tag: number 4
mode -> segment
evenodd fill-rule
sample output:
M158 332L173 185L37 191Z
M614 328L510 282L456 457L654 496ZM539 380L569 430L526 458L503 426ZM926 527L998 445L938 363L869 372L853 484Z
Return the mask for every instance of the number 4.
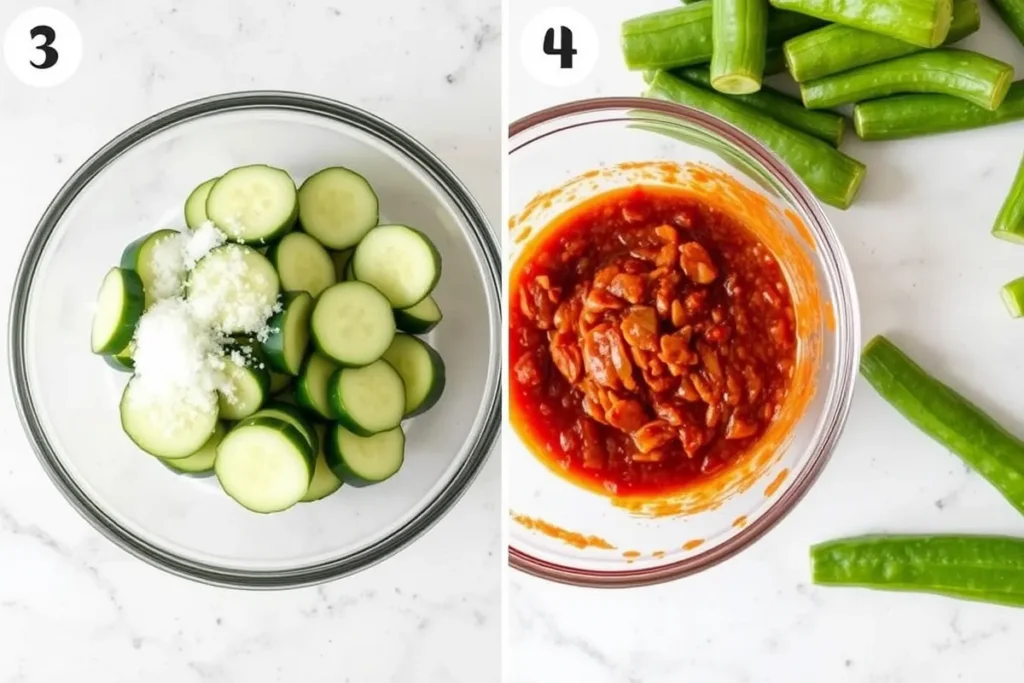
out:
M555 48L555 29L551 28L547 29L544 39L543 48L544 53L548 55L557 55L561 57L560 68L565 69L571 69L573 65L573 58L578 52L573 46L573 33L569 28L564 25L560 27L560 39L561 47Z

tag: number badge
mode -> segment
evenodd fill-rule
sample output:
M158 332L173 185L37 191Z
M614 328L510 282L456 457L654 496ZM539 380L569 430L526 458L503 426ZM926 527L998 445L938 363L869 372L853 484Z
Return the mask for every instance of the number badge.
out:
M555 7L544 10L532 18L524 29L520 42L521 61L532 78L543 84L558 87L571 86L582 82L589 76L597 62L599 42L595 28L588 18L576 10L562 7Z
M78 28L69 16L58 10L45 7L40 7L27 10L17 17L6 31L3 48L5 61L14 76L24 83L34 87L52 87L63 83L75 73L82 59L82 37Z

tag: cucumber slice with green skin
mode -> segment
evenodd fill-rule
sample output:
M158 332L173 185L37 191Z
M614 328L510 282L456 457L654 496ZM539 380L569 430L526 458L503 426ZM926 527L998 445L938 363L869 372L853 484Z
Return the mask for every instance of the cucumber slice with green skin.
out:
M830 108L844 104L910 92L943 94L964 99L990 111L998 108L1006 96L1013 78L1013 66L978 53L958 49L944 48L924 51L875 64L869 65L801 84L800 88L804 105L810 109Z
M295 183L286 171L265 165L251 165L232 169L219 178L210 189L205 208L208 218L231 239L248 244L265 244L285 234L294 228L298 214L298 201Z
M202 183L192 191L186 200L184 208L184 216L186 224L190 229L194 230L204 223L209 220L206 211L206 203L211 190L213 186L221 177L216 177Z
M300 432L314 451L319 450L320 440L315 429L315 425L295 406L278 401L274 401L253 414L252 418L269 417L281 420L290 424Z
M406 309L395 309L394 313L397 329L413 334L424 334L434 329L441 321L443 317L442 311L432 296L428 296L418 303Z
M859 138L870 141L899 139L986 127L1024 119L1024 79L1012 84L1002 104L993 112L961 99L944 95L923 94L894 96L857 104L854 108L854 127Z
M123 251L119 265L123 269L135 271L139 276L146 294L146 307L158 300L178 295L181 283L174 273L164 272L169 262L173 271L181 255L175 254L162 255L161 249L178 250L177 239L181 234L174 230L162 229L142 237L129 244ZM168 239L175 239L175 243L169 243Z
M225 386L218 391L220 416L224 420L241 420L257 412L270 394L270 379L268 370L250 361L241 363L230 357L224 360L226 366L223 371Z
M343 366L356 367L368 365L379 359L391 343L396 330L394 316L388 299L374 287L366 283L354 281L336 284L324 291L315 303L310 324L312 337L317 348L326 356Z
M425 412L435 405L442 395L446 381L445 366L442 358L429 344L415 337L404 334L398 334L384 355L384 360L394 368L402 378L405 390L404 417L411 417Z
M328 383L330 378L338 368L337 364L314 350L305 361L296 381L295 397L298 404L322 418L332 420L337 418L334 412L328 397Z
M382 432L369 437L361 437L336 424L329 428L326 441L325 454L326 462L337 476L348 485L359 486L380 482L389 478L399 471L404 461L405 435L400 426L386 432Z
M145 296L142 282L139 276L133 271L115 267L108 271L100 286L91 332L91 348L94 353L108 355L118 354L128 347L134 334L136 326L143 313L145 304Z
M355 246L379 221L379 201L371 186L361 175L342 167L333 167L321 170L304 181L298 193L299 209L299 218L304 230L329 249L339 250Z
M131 342L125 349L119 353L110 355L104 355L103 358L111 368L123 372L134 372L133 348Z
M338 251L331 251L331 257L335 267L335 279L338 282L353 278L348 277L348 267L351 261L352 256L354 252L354 248Z
M885 337L877 336L866 345L862 354L860 372L881 396L913 424L959 457L997 489L1013 507L1024 515L1024 443L950 387L931 376Z
M273 368L290 375L298 375L309 344L309 326L314 304L313 298L306 291L285 293L282 302L282 310L274 315L268 323L270 331L266 339L262 344L262 349L269 363Z
M217 448L227 432L222 423L218 423L214 432L203 446L198 451L184 458L174 459L159 459L165 466L180 474L203 475L212 475L216 458Z
M388 362L381 360L362 368L341 368L333 374L328 383L328 395L334 413L338 415L338 421L352 433L362 436L368 436L393 429L401 423L404 413L406 391L401 376Z
M319 447L312 480L306 495L302 498L302 502L314 502L325 498L340 489L343 484L327 463L325 454L327 433L324 425L317 424L316 429L319 439Z
M235 426L219 444L215 465L215 472L222 488L231 498L250 511L267 514L286 510L300 501L307 493L315 465L315 453L300 432L287 422L268 417L252 418Z
M712 4L712 58L710 64L710 81L714 89L727 94L742 95L753 93L761 89L764 69L767 36L768 0L715 0Z
M773 7L813 16L829 22L850 26L874 33L893 37L924 48L934 48L941 44L948 33L952 19L952 0L770 0Z
M276 372L272 370L270 372L270 391L271 395L276 395L288 390L292 385L294 377L288 374Z
M756 138L787 163L821 201L841 209L848 208L858 192L866 171L864 164L842 153L823 141L801 132L763 115L755 109L732 98L679 79L666 72L660 71L653 75L646 96L665 99L701 109L730 123Z
M1014 318L1018 318L1024 316L1024 277L1020 277L1004 285L1001 291L1002 298L1010 314Z
M1004 536L948 535L893 535L838 539L814 545L811 549L813 582L818 585L849 586L884 590L929 593L955 598L1018 607L1024 606L1024 540Z
M1024 243L1024 156L1021 161L1011 187L997 216L992 232L995 237L1018 243Z
M280 287L277 273L268 259L253 248L230 243L213 249L196 264L189 279L187 296L198 319L226 334L252 333L262 328L276 307Z
M210 393L207 406L192 405L178 397L172 397L157 403L141 397L138 390L139 380L136 376L128 382L123 392L119 407L122 428L128 437L142 450L152 455L166 459L184 458L198 451L214 432L218 423L218 405L216 393Z
M441 275L442 265L440 255L432 243L423 233L403 225L387 225L375 228L358 244L352 259L353 273L356 279L374 286L389 299L393 308L407 308L417 303L430 294Z
M797 82L806 82L866 65L918 52L924 49L901 40L838 24L832 24L787 40L783 47L787 69ZM951 45L978 31L981 21L978 0L954 0L953 17L944 45Z
M266 255L278 272L282 290L287 292L304 291L315 297L328 287L336 282L335 265L330 255L317 240L305 233L295 232L286 235L270 247Z

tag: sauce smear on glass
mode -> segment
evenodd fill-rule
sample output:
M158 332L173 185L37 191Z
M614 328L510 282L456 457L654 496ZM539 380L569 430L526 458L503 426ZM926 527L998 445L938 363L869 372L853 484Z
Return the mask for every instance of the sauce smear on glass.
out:
M671 188L642 186L609 192L587 201L561 217L529 245L512 270L510 281L509 342L511 419L518 433L537 455L581 485L617 496L659 496L679 491L728 467L757 442L784 402L794 367L796 350L794 309L785 277L773 254L748 228L692 193Z

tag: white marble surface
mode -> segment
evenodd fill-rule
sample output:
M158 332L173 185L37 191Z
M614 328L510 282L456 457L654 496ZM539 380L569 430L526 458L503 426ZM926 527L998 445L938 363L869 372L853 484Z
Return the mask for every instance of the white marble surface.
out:
M0 683L47 683L69 679L115 683L351 682L486 683L499 680L500 616L499 462L496 456L453 512L403 553L366 572L319 588L260 594L210 588L169 576L138 562L102 538L66 504L40 469L20 428L9 390L0 396L0 624ZM6 249L0 250L0 300L7 301L22 248L46 204L75 167L104 142L139 119L186 100L230 90L273 88L307 91L360 105L398 124L439 154L470 186L496 223L500 209L500 3L496 0L466 0L357 3L344 0L292 0L269 3L156 0L132 3L123 0L8 0L0 4L0 28L5 28L20 10L45 3L69 13L83 32L85 58L78 72L66 84L45 92L20 85L0 64L0 193Z
M859 380L848 426L830 465L802 503L772 532L740 556L698 576L652 588L607 592L570 588L511 574L509 628L509 683L577 680L592 683L854 683L937 683L1021 680L1024 675L1024 611L918 595L818 588L809 584L807 547L816 541L869 532L955 532L1024 534L1024 522L994 490L952 456L912 428ZM1024 419L1019 413L1024 324L1009 319L998 297L999 286L1024 272L1024 249L989 237L990 226L1024 150L1024 122L975 132L901 142L864 144L852 138L843 149L868 164L868 174L856 206L847 212L828 210L852 262L860 295L864 339L884 331L1022 434ZM618 23L628 16L673 6L673 0L571 3L594 22L601 40L598 67L582 85L558 90L531 82L517 56L519 33L532 15L553 0L516 0L506 33L510 44L511 119L561 101L597 95L639 94L643 81L622 68L617 45ZM983 30L965 44L1010 61L1024 74L1024 50L987 7L983 7Z

